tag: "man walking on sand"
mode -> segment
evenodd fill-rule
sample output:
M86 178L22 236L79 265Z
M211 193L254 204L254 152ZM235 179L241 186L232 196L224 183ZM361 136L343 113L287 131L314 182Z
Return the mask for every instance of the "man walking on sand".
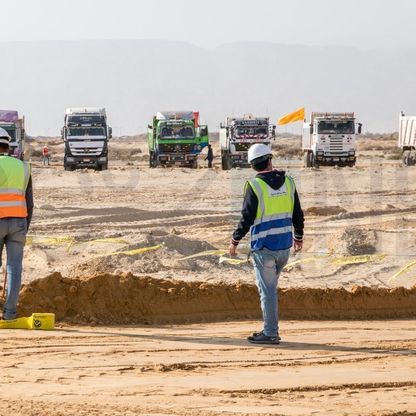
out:
M48 167L50 164L50 160L49 149L46 143L45 142L44 148L43 146L42 153L43 165L45 165L47 161L47 163Z
M23 254L27 231L29 227L32 216L33 208L33 197L30 165L15 158L9 156L9 147L10 137L4 129L0 128L0 267L2 260L2 253L4 245L6 246L7 256L7 294L3 309L3 319L8 320L14 319L17 313L16 309L21 285L21 281Z
M212 168L213 164L212 166L213 159L214 157L212 148L211 144L208 144L208 149L207 158L206 156L205 160L208 160L208 168Z
M251 230L251 250L259 293L264 324L263 330L252 334L247 338L249 342L257 344L279 344L280 340L278 328L278 310L277 287L279 276L289 257L290 249L293 245L296 252L302 250L303 238L304 218L294 181L282 171L274 170L272 164L272 154L270 148L264 144L255 144L248 150L248 160L252 167L257 173L256 177L246 183L242 215L229 247L229 254L235 257L239 241Z

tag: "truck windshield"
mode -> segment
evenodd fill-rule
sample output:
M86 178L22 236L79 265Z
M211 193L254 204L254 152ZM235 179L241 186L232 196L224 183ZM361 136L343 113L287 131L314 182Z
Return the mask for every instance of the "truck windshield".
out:
M13 128L5 128L5 129L8 133L11 139L10 143L11 142L15 142L16 140L16 130Z
M68 115L67 121L68 125L72 125L93 124L105 124L106 121L104 116L98 115L94 115L86 114L84 115Z
M355 134L355 129L354 120L348 121L320 121L318 124L318 133L323 134L334 134L338 133L345 134Z
M102 127L70 127L68 130L68 136L105 136L105 129Z
M265 125L264 127L258 126L260 127L238 127L236 131L236 134L239 135L264 135L268 134L268 129Z
M161 138L167 139L170 138L189 139L193 139L195 136L193 127L188 125L186 126L180 126L166 125L161 128L160 134Z

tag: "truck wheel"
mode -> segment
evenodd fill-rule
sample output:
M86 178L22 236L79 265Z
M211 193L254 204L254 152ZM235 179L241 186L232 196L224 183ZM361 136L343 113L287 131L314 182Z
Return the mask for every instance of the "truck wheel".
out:
M222 153L221 156L222 166L222 170L229 170L230 168L228 162L228 158L226 153Z
M403 152L403 162L405 166L411 166L409 165L410 161L410 152L411 151L407 150Z
M193 161L191 165L191 169L197 169L198 167L198 161L196 160L194 161Z
M414 151L410 151L409 158L409 166L414 166L416 163L416 152Z
M149 167L152 168L156 168L157 166L156 156L154 152L150 152L149 157Z
M309 152L305 152L304 155L304 167L308 168L312 167L311 158L311 153Z
M313 153L310 153L311 167L313 167L317 169L319 168L319 164L316 160L315 155L314 157Z

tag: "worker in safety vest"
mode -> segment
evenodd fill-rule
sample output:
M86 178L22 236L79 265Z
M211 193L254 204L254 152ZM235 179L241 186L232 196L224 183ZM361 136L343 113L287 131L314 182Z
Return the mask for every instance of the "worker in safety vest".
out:
M33 196L31 178L30 165L15 158L9 156L9 147L10 137L5 129L0 128L0 267L2 260L2 255L3 247L6 246L7 256L7 294L5 302L3 306L3 319L10 320L16 318L16 307L18 300L21 284L22 264L24 247L28 228L31 220L33 209Z
M50 164L50 159L49 150L47 144L45 144L43 148L42 153L43 165L47 164L46 163L46 161L49 166Z
M294 181L290 176L285 175L285 172L274 170L272 166L272 154L270 148L264 144L254 144L248 150L248 161L257 173L256 177L246 183L242 215L229 247L230 256L235 256L239 241L251 230L251 251L260 298L264 327L262 331L255 332L247 338L249 342L260 344L278 344L280 340L278 328L278 310L277 287L279 275L288 260L292 244L295 251L301 251L303 242L304 218Z

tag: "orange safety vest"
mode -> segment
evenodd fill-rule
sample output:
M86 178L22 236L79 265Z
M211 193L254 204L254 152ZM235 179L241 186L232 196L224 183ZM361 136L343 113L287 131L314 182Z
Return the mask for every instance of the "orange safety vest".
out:
M48 147L45 146L43 149L43 155L46 156L48 155L49 151Z
M0 218L26 218L28 215L25 195L30 177L30 165L15 158L3 155L0 155Z

